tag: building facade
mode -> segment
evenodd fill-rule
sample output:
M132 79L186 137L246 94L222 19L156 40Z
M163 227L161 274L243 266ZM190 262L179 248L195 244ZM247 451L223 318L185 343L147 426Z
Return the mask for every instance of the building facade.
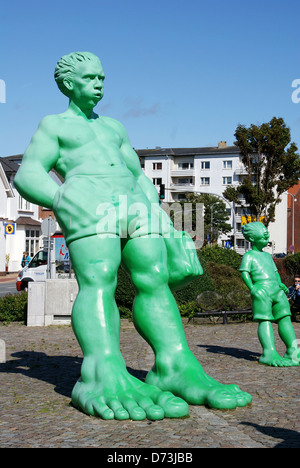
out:
M236 186L240 184L243 177L246 173L237 146L227 146L226 141L220 141L217 147L183 148L161 148L136 150L141 162L145 175L150 178L159 192L160 184L165 184L165 201L169 203L177 202L185 199L185 193L189 192L197 194L203 193L216 195L224 201L231 217L232 232L228 235L221 236L219 240L223 246L234 234L235 238L235 250L242 255L251 247L242 234L242 224L250 213L247 209L242 207L244 200L241 199L241 205L236 205L224 199L223 193L228 186ZM270 239L271 245L267 250L271 253L287 252L287 197L283 197L282 202L277 206L275 216L277 220L269 225Z

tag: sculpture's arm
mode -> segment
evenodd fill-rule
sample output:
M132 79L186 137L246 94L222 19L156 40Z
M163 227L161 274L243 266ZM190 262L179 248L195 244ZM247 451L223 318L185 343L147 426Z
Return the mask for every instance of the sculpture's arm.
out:
M14 179L14 184L21 196L31 202L51 209L54 196L58 188L57 184L48 173L55 165L59 156L59 147L57 133L57 116L48 116L42 120L27 149L23 157L21 165Z
M278 272L279 271L276 271L276 275L278 282L279 285L282 290L287 294L289 293L289 289L287 287L283 282L282 284L281 278Z
M241 277L245 284L249 289L251 291L254 285L251 278L250 274L246 271L242 271L241 273Z

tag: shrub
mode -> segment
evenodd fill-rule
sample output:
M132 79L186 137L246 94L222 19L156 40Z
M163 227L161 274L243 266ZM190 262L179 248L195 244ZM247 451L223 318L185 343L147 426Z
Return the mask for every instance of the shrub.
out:
M127 318L128 314L132 315L131 314L133 303L135 296L135 289L132 283L130 276L121 265L118 272L117 285L115 296L116 302L120 310L121 318Z
M233 250L223 248L217 245L206 247L199 251L199 257L200 261L204 259L207 262L213 262L217 264L226 265L235 269L238 270L240 266L242 258L238 253Z
M0 322L8 323L17 321L26 322L27 314L27 299L28 297L27 292L22 292L18 294L10 294L0 298Z
M211 279L214 285L215 291L219 293L226 299L226 297L230 292L235 291L243 290L248 291L248 289L244 283L239 272L230 266L219 264L212 262L207 263L207 268ZM228 305L225 300L224 305L226 308L230 306Z
M291 269L287 269L286 262L286 258L281 258L276 260L275 259L275 263L282 282L287 286L291 286L294 282L294 277L293 270Z
M300 252L298 252L293 255L288 255L288 256L284 258L284 265L288 273L292 275L292 276L295 274L300 274Z

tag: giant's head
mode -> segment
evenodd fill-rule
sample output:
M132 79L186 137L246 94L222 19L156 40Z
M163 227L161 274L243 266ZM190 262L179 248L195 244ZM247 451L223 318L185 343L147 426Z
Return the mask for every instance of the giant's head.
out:
M60 91L68 97L70 97L72 91L69 85L77 74L79 69L88 64L93 65L101 69L103 74L101 63L98 57L92 53L88 52L74 52L64 56L58 61L55 69L54 76L55 80Z

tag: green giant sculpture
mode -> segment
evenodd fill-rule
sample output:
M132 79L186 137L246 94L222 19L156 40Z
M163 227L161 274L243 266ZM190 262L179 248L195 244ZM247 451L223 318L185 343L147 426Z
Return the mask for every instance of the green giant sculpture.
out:
M157 191L152 183L143 173L137 155L131 146L124 127L114 119L97 115L93 109L103 96L104 71L99 60L93 53L71 53L61 58L55 69L55 77L58 87L69 99L69 109L58 115L51 115L44 118L23 157L23 161L15 179L15 185L22 196L34 203L53 209L65 236L79 287L79 292L72 311L72 325L84 356L80 377L72 392L73 405L88 414L108 419L161 419L165 417L180 417L188 414L188 404L206 404L214 408L234 408L247 405L251 400L251 396L234 385L224 385L209 377L188 347L178 308L170 288L182 283L173 270L181 267L177 256L182 258L182 268L190 279L203 273L194 251L191 239L184 235L179 240L169 219L160 208ZM135 328L151 346L155 356L155 363L143 383L129 374L120 351L119 335L120 319L114 296L118 269L121 262L130 274L136 290L133 314ZM48 174L53 167L65 178L64 184L59 188Z
M263 364L280 367L291 366L299 366L300 360L300 353L291 320L291 315L289 303L287 299L288 288L281 281L281 279L271 255L263 250L267 245L269 240L269 232L263 223L259 222L253 222L244 226L242 231L245 238L252 243L252 249L244 254L240 268L242 279L250 290L251 294L253 311L253 319L258 322L258 336L263 349L263 353L259 360ZM278 325L279 334L287 349L285 354L282 358L276 350L273 330L272 325L275 321Z

